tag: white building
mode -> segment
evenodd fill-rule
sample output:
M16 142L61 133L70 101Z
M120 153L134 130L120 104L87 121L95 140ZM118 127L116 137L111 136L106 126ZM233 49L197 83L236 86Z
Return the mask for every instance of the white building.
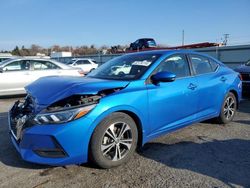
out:
M3 57L11 57L13 55L10 53L0 53L0 56Z
M72 57L72 53L70 52L52 52L50 56L52 58L68 57Z

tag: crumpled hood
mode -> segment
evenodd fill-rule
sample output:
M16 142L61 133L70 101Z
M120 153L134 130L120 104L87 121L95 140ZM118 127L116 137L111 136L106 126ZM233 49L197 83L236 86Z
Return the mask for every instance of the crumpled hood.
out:
M250 73L250 66L242 65L238 67L234 70L241 73Z
M73 95L82 94L96 94L100 91L108 89L119 88L126 87L129 83L129 81L123 81L107 80L99 79L84 77L62 76L50 76L44 77L39 79L27 86L25 88L28 94L32 96L37 104L42 105L49 105L57 101Z

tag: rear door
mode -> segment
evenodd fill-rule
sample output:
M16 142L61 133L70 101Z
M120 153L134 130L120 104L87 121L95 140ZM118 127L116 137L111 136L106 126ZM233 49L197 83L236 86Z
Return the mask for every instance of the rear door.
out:
M75 63L76 65L76 67L80 67L83 71L85 73L89 72L92 68L92 66L91 62L90 62L87 60L79 60Z
M83 67L84 71L88 72L93 68L91 62L88 60L83 60L84 69Z
M25 93L24 87L30 83L32 81L30 73L30 65L29 61L23 60L17 60L8 64L3 67L3 71L4 72L0 73L0 95L18 94Z
M196 87L197 85L195 77L191 76L190 67L185 55L181 54L177 54L179 55L174 55L164 60L154 72L153 74L165 71L173 73L177 76L175 81L171 82L163 82L156 85L151 83L147 85L148 92L149 106L149 119L151 127L151 133L155 134L186 124L186 123L195 119L197 111L197 94Z
M224 95L226 78L222 75L217 74L217 70L219 66L220 65L216 64L211 64L210 59L204 56L195 54L189 54L189 59L191 63L194 74L197 80L198 85L197 89L198 93L198 110L197 117L203 118L204 117L212 115L217 113L221 104Z
M31 64L31 66L32 72L31 70L32 81L34 81L38 79L39 78L47 76L62 75L62 71L60 67L53 63L49 61L45 60L30 60Z

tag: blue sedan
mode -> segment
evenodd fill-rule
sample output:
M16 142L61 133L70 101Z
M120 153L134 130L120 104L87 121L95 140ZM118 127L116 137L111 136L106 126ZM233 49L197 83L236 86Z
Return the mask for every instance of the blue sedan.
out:
M27 95L24 101L16 101L9 113L9 126L12 142L24 160L36 163L54 165L80 164L91 161L101 168L109 168L117 166L129 160L135 149L142 146L148 141L182 127L213 118L224 124L233 120L241 97L241 91L242 85L239 74L228 68L216 59L196 52L179 50L165 51L154 50L145 52L133 53L118 57L104 64L83 78L54 76L41 78L26 87Z

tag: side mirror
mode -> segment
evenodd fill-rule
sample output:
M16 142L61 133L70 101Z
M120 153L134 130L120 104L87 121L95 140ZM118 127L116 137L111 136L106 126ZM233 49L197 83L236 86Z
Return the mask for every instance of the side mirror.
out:
M176 75L174 73L168 72L160 72L156 73L157 74L151 76L151 81L152 79L153 83L166 82L172 82L176 79Z

